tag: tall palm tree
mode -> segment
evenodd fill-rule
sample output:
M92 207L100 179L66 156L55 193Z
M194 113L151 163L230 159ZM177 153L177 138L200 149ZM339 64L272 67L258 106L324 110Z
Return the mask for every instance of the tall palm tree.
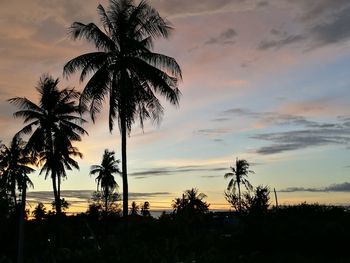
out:
M152 52L153 42L156 38L167 38L172 28L167 20L163 19L156 10L143 0L137 6L133 0L110 0L110 6L106 9L100 4L97 9L104 29L100 29L95 23L84 24L76 21L71 27L71 36L75 39L84 39L94 44L97 51L81 55L67 62L64 68L64 73L67 77L77 71L81 71L80 79L82 83L88 75L92 75L85 87L80 98L80 105L88 107L92 120L95 121L95 115L100 112L104 101L108 99L109 107L109 130L113 130L115 120L118 120L121 137L123 196L123 216L127 217L128 210L127 152L127 136L131 131L132 125L138 118L142 128L145 119L149 118L155 121L160 121L164 109L156 95L160 95L174 105L178 105L180 92L176 84L181 77L181 70L175 59L158 53Z
M14 117L24 118L25 126L17 133L17 137L26 134L30 135L26 148L38 157L39 163L43 165L41 172L46 172L46 177L50 174L52 181L57 214L61 214L61 205L60 190L61 178L66 176L65 169L79 168L78 163L71 158L71 156L77 156L81 157L81 153L72 144L72 142L81 140L81 135L88 133L79 125L86 121L80 117L81 112L76 100L81 94L72 89L67 89L58 90L59 79L55 79L48 75L42 75L36 88L40 96L38 105L24 97L14 97L8 101L21 109L14 113Z
M250 165L246 160L242 159L240 161L237 157L236 160L235 167L230 166L231 172L225 174L224 177L227 178L232 177L228 185L227 190L230 191L236 192L236 187L238 190L238 203L239 211L241 211L241 185L243 185L247 190L252 191L253 187L250 183L247 178L249 173L254 173L254 171L248 169Z
M118 165L120 161L114 158L115 152L105 149L103 156L102 161L100 165L92 165L90 169L90 175L99 174L96 178L97 184L97 191L99 191L99 187L102 191L105 204L105 213L107 216L108 208L108 202L110 195L118 186L118 185L114 178L113 174L120 173L119 167Z

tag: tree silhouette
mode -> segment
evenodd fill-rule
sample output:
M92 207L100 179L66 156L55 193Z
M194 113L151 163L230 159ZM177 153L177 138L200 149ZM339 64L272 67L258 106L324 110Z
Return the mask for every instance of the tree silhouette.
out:
M102 4L97 7L103 30L93 23L85 24L78 22L73 23L71 27L71 36L75 39L84 39L94 44L97 51L81 55L67 62L64 68L64 74L68 76L79 70L81 70L80 81L84 81L88 75L92 74L83 91L80 98L80 105L84 108L88 108L93 121L102 108L104 100L109 99L109 128L111 132L114 127L114 120L118 121L121 137L123 196L123 216L127 217L128 211L127 149L127 135L130 134L133 123L139 119L142 128L145 119L149 118L155 121L160 121L164 110L156 95L160 95L173 104L177 106L180 92L177 87L178 79L181 79L181 70L175 59L161 54L152 52L153 42L156 38L167 38L171 30L169 22L161 17L155 9L150 6L147 2L143 1L136 5L133 0L110 0L110 4L106 11Z
M145 201L141 206L141 215L145 217L149 217L150 215L150 203L147 201Z
M228 202L237 210L241 209L240 212L248 213L258 215L266 213L268 211L270 196L270 191L268 186L264 186L260 185L254 189L254 193L246 192L243 193L239 203L239 199L237 194L232 192L225 192L225 197Z
M209 204L202 200L207 196L203 193L198 193L198 189L194 188L185 191L182 197L183 198L177 198L173 200L173 204L172 205L174 214L184 214L188 216L200 215L205 213L208 212L209 208Z
M32 152L38 159L38 164L42 165L41 173L45 172L45 180L50 174L53 187L57 215L61 213L61 201L60 192L61 178L66 176L66 170L70 170L73 168L79 169L78 163L71 157L77 156L82 157L82 155L77 148L72 145L72 141L81 141L81 135L88 133L79 125L86 121L79 116L81 112L76 102L80 94L73 89L67 89L59 90L57 86L60 80L55 79L48 75L42 75L36 88L40 96L39 105L24 97L14 97L8 101L21 109L14 113L14 117L23 118L25 125L16 135L19 136L26 134L31 134L26 147L28 151Z
M27 175L35 170L27 165L33 164L34 160L25 151L25 147L26 143L21 139L16 136L12 139L10 146L2 145L0 147L0 183L2 187L6 191L10 194L12 199L15 206L17 205L17 190L23 193L23 189L29 187L27 186L33 187L33 184Z
M241 185L243 185L248 191L252 191L253 187L250 183L247 178L249 173L254 173L253 171L249 170L249 163L245 160L244 159L240 160L237 158L236 160L235 167L230 166L230 168L232 172L228 173L227 173L223 176L226 178L232 177L228 184L227 191L232 191L234 195L236 191L236 187L238 190L238 208L240 212L242 208L241 203Z
M139 213L139 206L135 203L137 202L133 201L130 208L130 215L133 216L137 216Z
M22 263L24 257L23 253L24 239L24 222L26 214L25 212L26 202L26 191L28 186L33 187L33 184L27 175L35 170L28 166L34 162L33 158L31 158L25 148L26 143L20 138L15 135L11 142L10 147L7 147L4 145L1 146L0 162L1 172L1 185L7 189L10 193L13 199L15 206L17 206L17 198L16 189L20 192L21 198L19 220L17 262Z
M108 201L110 196L113 192L118 186L117 182L116 182L113 174L120 174L119 166L118 165L120 161L115 159L115 152L105 149L102 159L101 165L92 165L90 169L90 175L98 174L96 178L97 184L97 192L100 188L103 193L105 212L107 216L108 208Z
M32 212L32 214L36 220L40 221L41 220L45 218L46 214L46 209L43 203L40 202L40 204L39 202Z

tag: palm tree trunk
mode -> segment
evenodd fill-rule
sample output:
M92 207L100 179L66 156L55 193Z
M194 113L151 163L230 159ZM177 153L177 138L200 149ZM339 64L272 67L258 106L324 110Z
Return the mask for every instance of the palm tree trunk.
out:
M54 193L55 205L56 215L60 215L61 213L61 202L59 194L58 194L56 178L57 180L57 174L55 170L52 166L51 168L51 173L53 189ZM54 156L54 146L51 129L49 129L48 132L48 138L49 142L48 143L49 151L49 156L51 164L51 165L53 164Z
M56 175L57 179L57 198L59 201L59 209L61 213L62 208L61 207L61 197L60 193L61 185L61 179L60 175Z
M54 194L55 204L56 214L59 215L61 214L61 201L60 201L57 189L57 185L56 178L57 177L55 172L52 172L52 182Z
M108 206L108 194L109 196L108 192L108 188L107 186L104 195L105 193L105 218L107 218Z
M238 198L239 212L240 214L242 209L241 204L241 195L240 182L239 181L237 182L239 195Z
M14 183L11 187L11 193L14 203L15 207L17 207L17 201L16 190L16 186Z
M127 131L125 113L123 113L121 117L121 134L122 140L121 144L122 158L122 171L123 191L123 216L125 219L128 215L128 188L127 167L127 154L126 150L127 144Z
M120 111L120 119L121 141L122 163L122 170L123 192L123 218L127 218L128 214L128 189L127 166L127 116L126 109L127 111L126 100L127 96L126 95L126 90L125 90L128 84L127 81L128 72L122 71L121 74L121 80L122 86L121 95L120 102L121 100ZM114 76L114 81L116 78L116 76ZM115 89L117 87L114 87L114 91ZM115 84L115 81L112 82Z

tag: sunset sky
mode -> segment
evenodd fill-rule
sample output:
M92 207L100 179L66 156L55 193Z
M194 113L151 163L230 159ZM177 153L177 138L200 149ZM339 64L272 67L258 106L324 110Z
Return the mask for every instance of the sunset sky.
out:
M350 197L350 0L276 0L264 1L242 0L152 0L151 4L165 17L171 21L175 29L169 39L156 41L155 50L175 58L183 70L183 80L180 84L181 96L180 107L176 108L164 102L165 115L160 125L147 124L143 131L136 124L128 141L128 158L130 201L149 200L153 209L169 209L172 199L181 195L182 191L194 187L205 193L212 208L229 208L223 195L228 182L223 176L237 157L249 161L255 173L249 177L254 186L262 184L277 188L280 203L315 202L330 204L349 204ZM85 83L79 83L77 75L69 79L62 78L63 64L77 55L93 50L93 46L83 41L74 41L66 34L73 21L98 23L97 4L108 5L108 1L82 0L2 0L0 12L0 125L2 142L8 144L12 137L22 126L22 120L13 118L12 114L16 109L6 101L11 97L24 96L34 101L39 100L34 88L43 72L61 78L60 87L75 87L80 91ZM89 133L78 146L85 157L79 161L80 171L71 171L62 186L62 196L71 201L77 210L85 210L86 204L82 203L96 187L94 178L88 175L90 165L99 164L105 148L116 151L117 158L121 158L119 131L117 127L111 135L108 129L107 112L103 111L94 125L91 121L84 127ZM42 200L48 203L51 196L51 182L37 173L30 175L36 188L30 190L29 197L31 201ZM122 186L121 177L116 180Z

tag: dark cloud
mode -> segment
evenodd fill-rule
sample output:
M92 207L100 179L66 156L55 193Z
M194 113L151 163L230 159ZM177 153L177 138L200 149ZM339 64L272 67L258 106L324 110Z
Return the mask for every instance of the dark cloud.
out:
M307 21L312 20L322 20L323 18L341 11L349 7L350 3L348 0L307 0L309 1L301 0L288 0L290 3L297 4L301 6L304 12L301 17L302 19Z
M350 2L347 0L336 0L332 1L326 0L311 0L307 1L301 0L291 1L291 3L296 4L302 9L302 14L297 21L300 23L301 29L297 32L292 33L275 29L270 30L272 37L263 40L258 44L257 49L261 50L278 49L293 44L303 44L303 50L308 51L326 45L345 42L350 39L350 27L348 26L350 22Z
M317 127L322 126L333 127L334 124L322 124L312 121L306 119L305 117L301 116L286 114L282 114L275 112L258 112L252 111L248 109L242 108L234 108L223 111L221 114L224 115L237 115L243 117L248 117L254 119L256 119L265 124L274 125L294 125L312 127Z
M281 38L274 40L263 40L259 43L257 48L260 50L274 49L278 49L284 47L284 46L293 44L298 43L306 39L306 36L297 34L298 35L291 35L285 36Z
M166 1L162 0L152 0L151 3L154 6L159 10L161 14L165 14L170 16L185 15L192 15L201 14L209 12L216 12L224 9L228 6L232 4L244 2L244 0L203 0L199 1L177 0Z
M232 129L226 128L213 128L209 129L202 129L195 131L195 133L207 136L211 136L222 135L232 132Z
M218 44L233 44L235 43L234 38L238 35L236 31L234 29L230 28L226 30L219 35L211 38L204 43L205 45Z
M71 25L75 21L85 22L84 23L93 21L93 17L96 17L96 9L98 5L98 2L91 1L91 2L80 0L36 0L40 6L46 10L49 14L53 14L60 15L63 20L67 23L67 27ZM102 5L107 6L106 3Z
M350 144L350 129L347 127L342 127L341 125L337 125L340 127L332 128L324 128L320 127L302 130L289 131L285 132L269 133L261 134L253 136L251 138L268 141L273 143L270 145L261 147L257 151L257 153L265 155L279 153L294 150L302 149L315 146L336 145L346 145Z
M281 192L350 192L350 183L346 182L339 184L333 184L329 186L321 188L313 188L295 187L291 187L284 189L278 191Z
M257 3L257 7L265 7L269 5L269 2L267 1L261 1Z
M94 190L62 190L61 193L61 197L66 199L69 203L85 203L90 200L91 197ZM27 198L28 202L31 202L35 203L39 202L46 203L50 203L54 200L52 191L31 191L27 193ZM131 199L143 199L160 196L168 196L172 194L168 192L144 192L146 193L140 192L132 192L128 194Z
M309 120L302 116L299 116L274 112L257 112L242 108L233 108L224 111L220 114L225 116L236 115L242 117L254 119L265 125L285 126L298 127L300 128L297 130L258 134L250 137L251 138L270 142L271 144L266 146L260 147L256 152L263 155L272 154L318 146L331 145L350 145L350 121L348 116L344 116L338 117L336 121L332 123L322 123Z
M230 120L230 118L215 118L211 120L217 122L222 122Z
M350 26L349 28L350 20L350 7L349 7L333 15L328 21L318 24L311 28L310 32L309 32L313 39L313 47L323 46L323 45L336 43L345 41L350 38Z
M144 193L140 192L136 193L131 192L130 194L129 192L129 197L132 199L143 199L156 197L163 196L169 196L173 194L169 192L158 192Z
M197 165L193 165L189 166L170 167L166 167L157 169L148 170L132 173L130 175L138 179L143 179L148 177L157 176L162 176L180 173L201 172L214 172L226 170L226 168L216 167L209 167Z
M37 32L32 36L33 39L38 41L45 42L53 44L57 41L67 37L67 28L56 20L55 18L50 17L46 19L45 19L38 28Z

